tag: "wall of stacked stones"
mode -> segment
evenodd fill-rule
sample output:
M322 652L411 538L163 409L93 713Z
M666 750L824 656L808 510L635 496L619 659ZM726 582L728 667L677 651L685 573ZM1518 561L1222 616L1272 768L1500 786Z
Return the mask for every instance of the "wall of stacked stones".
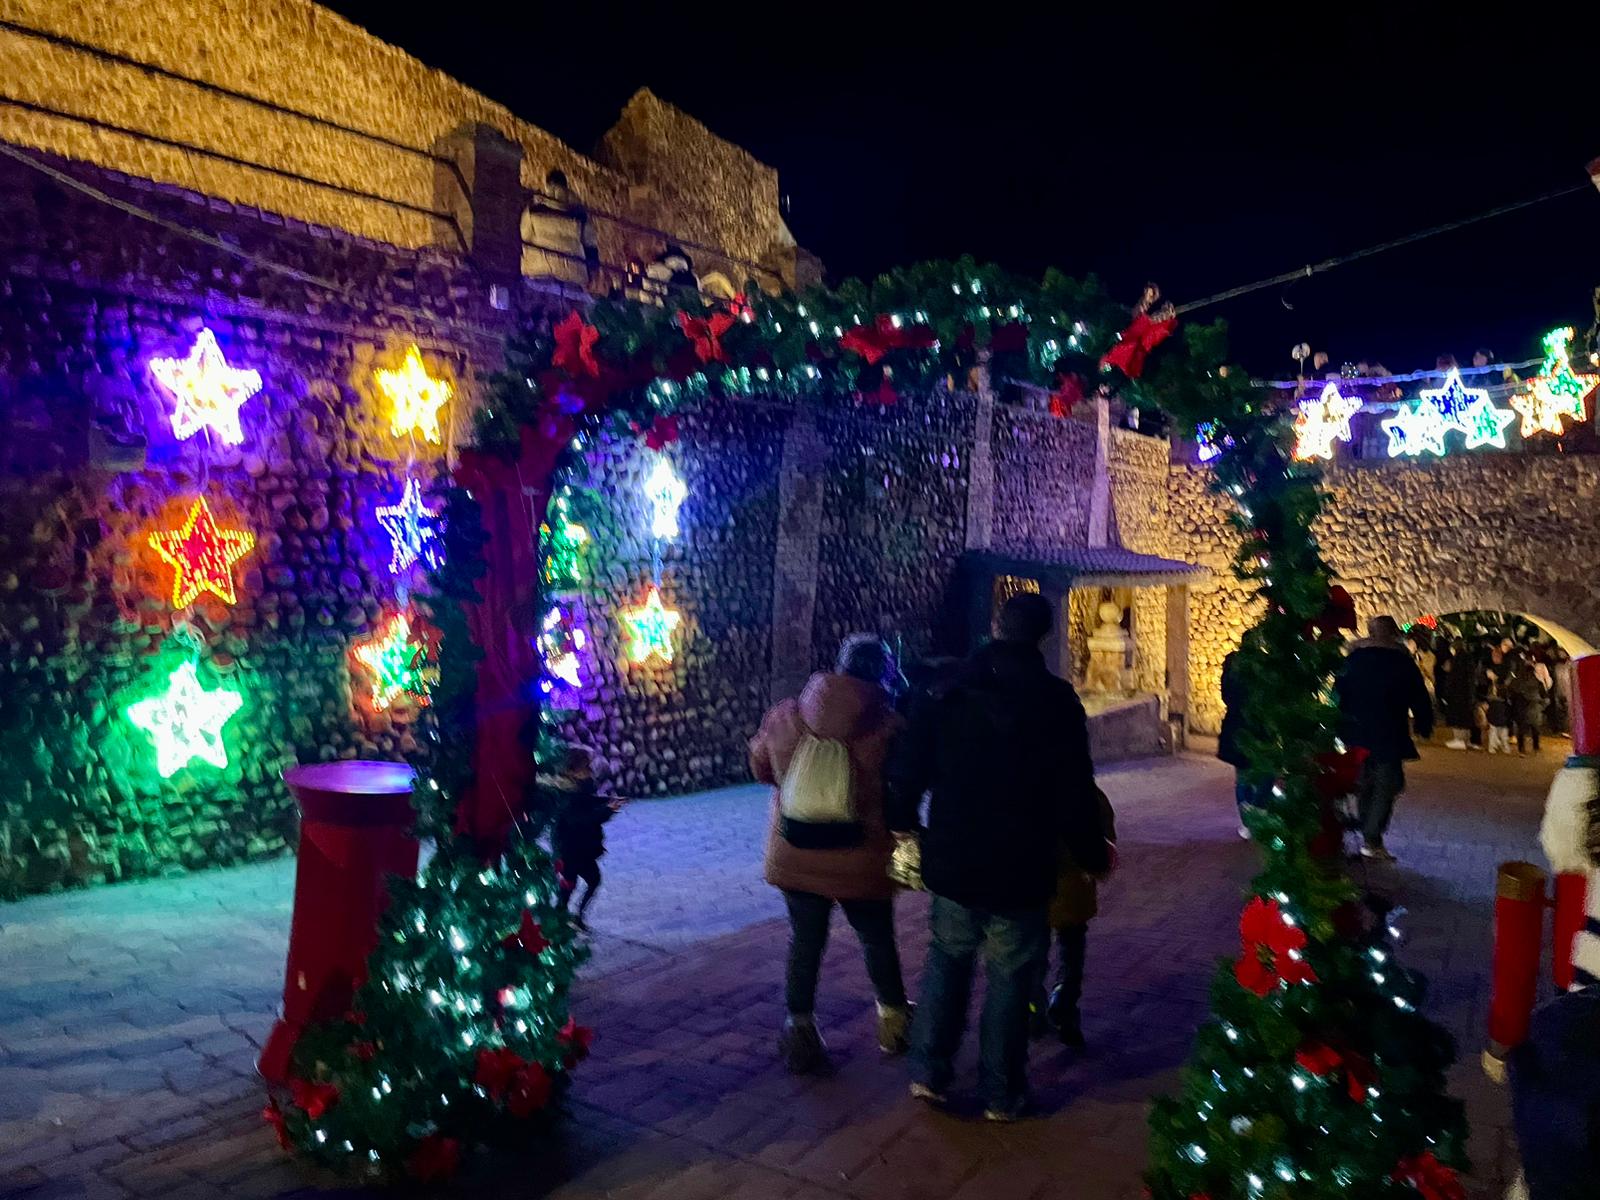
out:
M993 545L996 550L1019 552L1087 545L1095 470L1096 434L1092 406L1084 404L1067 420L1018 406L996 405L991 439L994 482Z
M1324 479L1330 499L1315 533L1337 581L1351 591L1362 621L1385 612L1405 623L1424 615L1484 609L1522 612L1556 632L1568 631L1589 644L1600 644L1600 590L1593 585L1593 564L1600 560L1600 532L1593 517L1600 492L1600 459L1590 456L1533 456L1482 453L1453 455L1439 460L1335 466ZM1221 661L1257 615L1246 589L1230 577L1229 564L1237 538L1227 521L1230 505L1207 489L1209 470L1178 464L1170 469L1170 555L1211 567L1212 579L1190 591L1191 721L1196 729L1214 733L1222 717L1219 689Z
M0 895L235 861L278 852L293 833L293 811L278 774L285 763L355 756L395 758L411 748L408 722L367 707L350 662L352 643L374 631L399 601L390 543L373 510L396 500L408 475L430 482L446 448L394 438L374 390L373 369L397 365L404 346L419 344L431 373L462 386L490 359L476 336L459 263L306 232L164 190L95 175L95 183L177 220L200 224L241 248L328 280L317 288L148 225L11 164L0 169L0 498ZM162 777L152 742L122 714L130 701L163 691L169 671L193 660L203 687L237 690L244 704L224 728L225 767L196 761ZM240 409L242 441L234 447L205 432L180 441L173 428L174 397L151 376L150 359L187 357L203 327L212 331L230 366L260 372L262 389ZM255 545L227 572L237 597L231 605L209 592L174 610L174 571L148 544L151 533L179 528L201 498L222 526L252 533ZM444 410L446 435L463 398ZM193 641L173 637L184 623Z

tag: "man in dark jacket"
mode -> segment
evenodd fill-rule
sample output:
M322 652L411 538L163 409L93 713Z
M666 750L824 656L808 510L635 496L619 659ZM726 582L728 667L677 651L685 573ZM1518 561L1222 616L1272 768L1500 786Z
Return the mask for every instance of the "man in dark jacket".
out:
M1398 625L1391 616L1377 616L1368 624L1369 637L1354 644L1336 685L1343 722L1342 733L1345 743L1368 750L1357 788L1364 857L1387 862L1395 861L1383 842L1397 798L1406 786L1402 762L1420 757L1411 737L1413 723L1419 737L1431 737L1433 722L1432 702L1415 661L1403 643Z
M932 791L922 849L922 879L932 895L930 947L913 1034L914 1096L942 1103L965 1025L975 958L983 947L988 984L980 1030L980 1067L989 1120L1014 1120L1025 1109L1028 1011L1031 985L1048 943L1046 908L1055 890L1058 847L1063 845L1083 871L1100 876L1110 864L1101 825L1084 711L1070 683L1049 674L1039 647L1054 623L1051 607L1039 594L1022 593L1007 601L1000 614L999 637L971 656L954 687L916 712L890 771L888 821L894 831L914 831L923 793Z

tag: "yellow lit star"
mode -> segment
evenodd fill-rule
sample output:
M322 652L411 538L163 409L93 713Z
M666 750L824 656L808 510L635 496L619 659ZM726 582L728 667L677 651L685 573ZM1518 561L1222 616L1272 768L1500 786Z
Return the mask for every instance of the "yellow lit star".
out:
M1342 396L1335 382L1329 381L1318 399L1303 401L1298 407L1294 425L1296 436L1295 457L1300 460L1333 459L1335 441L1348 442L1351 438L1351 419L1363 407L1360 399Z
M427 441L437 444L441 441L439 409L452 398L453 388L447 380L434 378L428 374L417 346L413 344L408 349L400 369L377 369L374 373L377 387L392 404L390 422L394 436L405 436L416 430Z
M681 613L664 607L658 588L652 587L644 604L636 608L620 610L619 616L628 628L631 639L630 656L634 664L643 664L654 657L665 663L672 663L674 656L672 634L681 622Z
M238 445L244 440L239 418L239 408L262 388L259 372L229 367L214 335L209 329L202 328L187 358L153 358L149 364L151 374L175 397L176 405L171 419L174 435L183 441L204 428L211 428L226 445Z

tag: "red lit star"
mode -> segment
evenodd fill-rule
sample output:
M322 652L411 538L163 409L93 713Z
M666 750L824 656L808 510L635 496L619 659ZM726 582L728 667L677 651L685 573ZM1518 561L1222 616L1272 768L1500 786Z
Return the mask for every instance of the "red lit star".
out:
M172 598L173 608L181 609L189 605L203 592L210 592L229 604L237 601L231 571L233 564L254 548L255 535L245 530L223 528L218 526L203 496L195 501L183 526L178 530L153 533L148 540L151 547L175 569Z

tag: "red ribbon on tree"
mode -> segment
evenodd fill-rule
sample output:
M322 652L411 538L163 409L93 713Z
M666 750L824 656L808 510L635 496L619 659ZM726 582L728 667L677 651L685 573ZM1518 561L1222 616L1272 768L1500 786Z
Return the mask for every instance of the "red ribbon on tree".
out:
M1242 986L1260 996L1267 996L1280 982L1292 984L1317 982L1317 976L1308 963L1299 955L1307 943L1305 932L1287 920L1277 902L1256 897L1245 907L1240 920L1241 954L1235 965L1235 977Z
M715 313L706 318L696 317L681 310L677 314L677 322L692 345L695 354L701 363L720 362L727 360L720 339L738 320L730 313Z
M293 1144L288 1134L284 1115L276 1100L269 1100L268 1104L261 1110L261 1118L272 1126L281 1149L287 1151L292 1150Z
M525 1118L547 1106L553 1090L553 1078L541 1064L531 1062L524 1065L513 1078L506 1102L507 1109L514 1117Z
M543 934L541 925L533 917L531 910L525 910L522 915L519 931L504 938L502 943L508 947L520 944L530 955L539 956L551 943Z
M499 1101L511 1086L517 1074L525 1064L523 1058L510 1048L501 1047L492 1049L484 1048L480 1050L476 1060L474 1083L483 1089L491 1099Z
M1438 1160L1431 1151L1403 1159L1396 1167L1392 1177L1396 1182L1412 1185L1425 1200L1466 1200L1465 1188L1454 1170Z
M879 315L871 325L855 325L840 338L840 348L858 354L870 365L877 366L890 351L900 349L929 349L938 341L932 329L924 325L896 325L892 317Z
M1153 320L1148 312L1138 312L1120 336L1120 340L1108 350L1101 360L1102 367L1115 367L1130 379L1137 379L1142 375L1148 355L1172 334L1177 323L1176 315Z
M407 1167L411 1174L421 1182L429 1182L446 1179L454 1175L459 1166L460 1156L460 1143L458 1139L434 1133L422 1139L407 1161Z
M313 1120L318 1119L337 1103L339 1096L339 1088L331 1083L316 1083L297 1077L290 1080L290 1089L292 1102L306 1113L307 1117Z
M585 323L575 309L552 329L555 345L551 360L554 367L574 378L584 377L599 378L600 366L592 350L600 334L598 329Z
M1307 1042L1296 1053L1296 1062L1303 1069L1320 1079L1340 1071L1344 1071L1347 1094L1354 1103L1365 1103L1369 1089L1376 1081L1376 1070L1372 1063L1362 1056L1339 1050L1322 1042Z

